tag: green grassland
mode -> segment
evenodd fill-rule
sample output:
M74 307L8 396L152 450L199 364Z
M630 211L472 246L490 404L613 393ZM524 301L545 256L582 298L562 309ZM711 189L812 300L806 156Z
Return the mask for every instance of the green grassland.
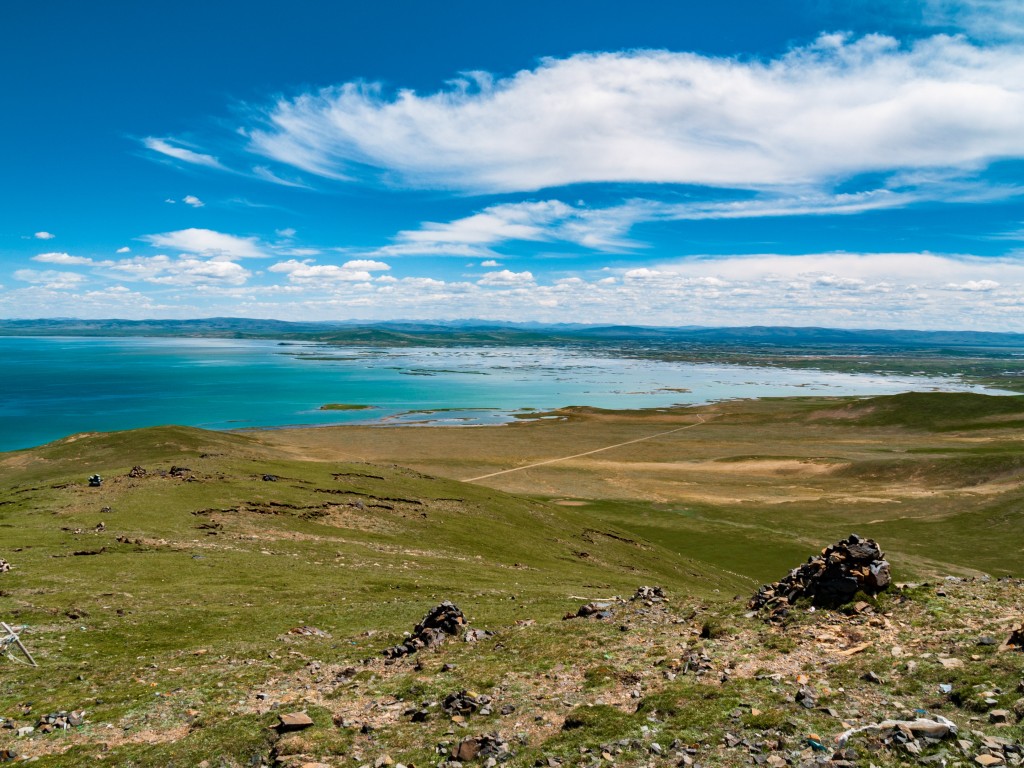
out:
M785 679L822 665L804 646L823 631L810 617L782 633L743 616L745 596L851 530L878 539L889 553L897 580L916 581L950 574L1024 576L1023 399L929 393L870 399L778 399L640 412L567 409L554 418L476 429L346 427L228 434L178 427L76 436L39 448L0 455L0 554L14 566L0 577L0 619L22 626L37 669L0 656L0 717L30 726L38 715L61 709L86 709L87 725L71 732L18 738L0 727L0 748L10 744L42 765L198 765L301 764L305 759L363 766L386 753L407 764L437 764L436 743L487 730L523 734L513 764L526 766L547 755L573 760L608 741L639 739L714 744L728 728L780 731L798 746L803 731L836 729L820 711L773 714L788 707L785 687L755 671L783 669ZM908 593L902 627L921 633L931 620L948 628L942 651L974 642L972 623L1021 610L1021 593L1006 585L1001 593L971 593L965 608L937 601L930 592ZM443 598L455 601L475 626L497 634L478 643L455 642L389 666L378 655ZM435 714L422 725L402 716L405 707L462 689L479 690L516 705L515 714L478 718L467 727ZM667 606L617 605L615 621L561 620L588 599L628 596L641 584L660 584L673 598ZM1012 692L1021 663L985 649L961 671L963 690L988 681ZM893 663L872 652L830 665L850 691L875 696L858 674ZM707 677L663 675L681 656L700 647L721 667ZM307 710L317 725L276 741L270 728L278 711ZM931 695L933 669L924 678L893 671L909 703ZM648 764L651 754L627 747L618 764ZM590 451L595 453L467 482L476 477ZM954 715L971 711L970 700L937 703ZM743 764L745 757L722 752L710 764ZM288 633L305 625L326 635ZM98 489L86 483L95 472L105 479Z

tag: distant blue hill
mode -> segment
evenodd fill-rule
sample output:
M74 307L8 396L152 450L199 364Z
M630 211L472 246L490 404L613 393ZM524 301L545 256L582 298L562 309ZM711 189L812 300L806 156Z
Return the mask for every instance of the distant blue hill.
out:
M359 322L290 322L277 320L217 317L185 320L86 320L69 318L0 320L0 335L17 336L61 335L70 336L135 336L251 338L318 341L355 344L403 345L424 344L539 344L547 343L626 344L634 343L802 348L807 347L885 347L1024 350L1024 334L945 330L938 331L770 326L733 327L594 325L496 322L470 319L444 322L395 321L375 323Z

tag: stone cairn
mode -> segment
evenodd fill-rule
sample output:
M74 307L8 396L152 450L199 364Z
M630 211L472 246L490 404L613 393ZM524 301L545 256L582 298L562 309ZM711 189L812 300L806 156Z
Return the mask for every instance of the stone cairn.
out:
M825 548L820 555L810 557L806 563L790 571L788 575L779 581L762 586L749 601L749 607L756 610L768 609L770 619L783 618L791 606L801 599L810 599L815 605L834 606L849 602L860 591L872 596L884 590L890 585L890 567L877 543L853 534L850 537Z
M420 649L433 647L442 644L448 636L456 636L466 624L465 616L459 608L449 601L445 601L429 611L419 624L415 626L412 635L401 644L384 650L382 654L389 659L394 659L415 653Z
M36 730L41 733L50 733L56 730L67 730L73 727L79 727L83 725L85 721L85 712L82 710L77 710L70 712L64 711L54 712L40 717L36 726Z

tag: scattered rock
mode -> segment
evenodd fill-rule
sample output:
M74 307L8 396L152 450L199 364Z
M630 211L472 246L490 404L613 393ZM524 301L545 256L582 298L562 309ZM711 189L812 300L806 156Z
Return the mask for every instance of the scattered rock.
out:
M999 648L999 651L1006 651L1014 649L1024 650L1024 622L1017 628L1012 630Z
M329 633L316 627L303 625L288 630L287 635L298 636L313 636L327 638L332 637Z
M264 474L261 479L265 482L276 482L278 479L278 477L272 474Z
M849 729L835 738L835 742L841 747L845 746L849 739L854 735L861 733L866 733L874 735L884 743L890 743L894 740L904 744L913 739L922 739L940 740L948 738L956 738L959 729L953 722L941 716L937 716L933 719L921 718L912 721L902 720L885 720L879 723Z
M279 732L288 732L302 730L313 725L313 721L307 713L303 712L279 714L279 722L276 727Z
M632 601L661 602L667 600L666 595L662 587L640 586L631 598Z
M460 741L450 752L450 762L464 763L481 758L495 758L502 761L511 756L511 751L508 742L496 732L483 734Z
M186 477L192 473L191 468L176 466L172 466L168 473L171 477L182 478Z
M887 588L890 583L890 567L876 541L852 535L846 539L825 548L820 555L809 558L807 563L790 571L788 575L779 581L762 586L749 602L749 607L756 610L767 608L771 619L783 618L790 607L804 597L820 605L837 605L847 602L860 591L873 595Z
M495 634L488 630L478 629L470 629L464 635L463 640L468 643L474 643L492 636Z
M82 710L75 710L70 712L66 711L60 711L41 716L36 724L35 729L42 733L49 733L59 730L66 730L79 727L83 725L85 721L85 712Z
M1005 763L1004 759L1000 756L985 753L979 755L974 758L974 762L983 767L996 766L1004 765Z
M465 690L450 694L442 701L441 706L447 714L467 716L475 713L490 704L492 700L490 696Z
M143 478L147 476L147 471L142 467L138 465L134 465L128 474L128 477L133 478Z
M604 619L611 618L613 615L611 604L606 602L592 602L581 606L575 613L567 613L562 620L570 620L576 618L589 618Z
M0 558L0 573L5 573L11 571L11 566L7 560Z
M434 647L444 642L447 636L455 636L466 623L465 616L459 608L449 601L445 601L429 611L419 624L415 626L411 637L401 644L384 650L382 654L389 659L394 659L415 653L422 648Z

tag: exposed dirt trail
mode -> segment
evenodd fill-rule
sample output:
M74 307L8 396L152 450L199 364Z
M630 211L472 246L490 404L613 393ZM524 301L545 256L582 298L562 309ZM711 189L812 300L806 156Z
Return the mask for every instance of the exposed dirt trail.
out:
M576 454L556 458L486 474L465 480L461 482L474 482L493 477L513 472L520 471L536 467L573 459L598 453L620 447L644 441L690 429L705 423L705 419L697 414L698 422L674 429L623 442Z

